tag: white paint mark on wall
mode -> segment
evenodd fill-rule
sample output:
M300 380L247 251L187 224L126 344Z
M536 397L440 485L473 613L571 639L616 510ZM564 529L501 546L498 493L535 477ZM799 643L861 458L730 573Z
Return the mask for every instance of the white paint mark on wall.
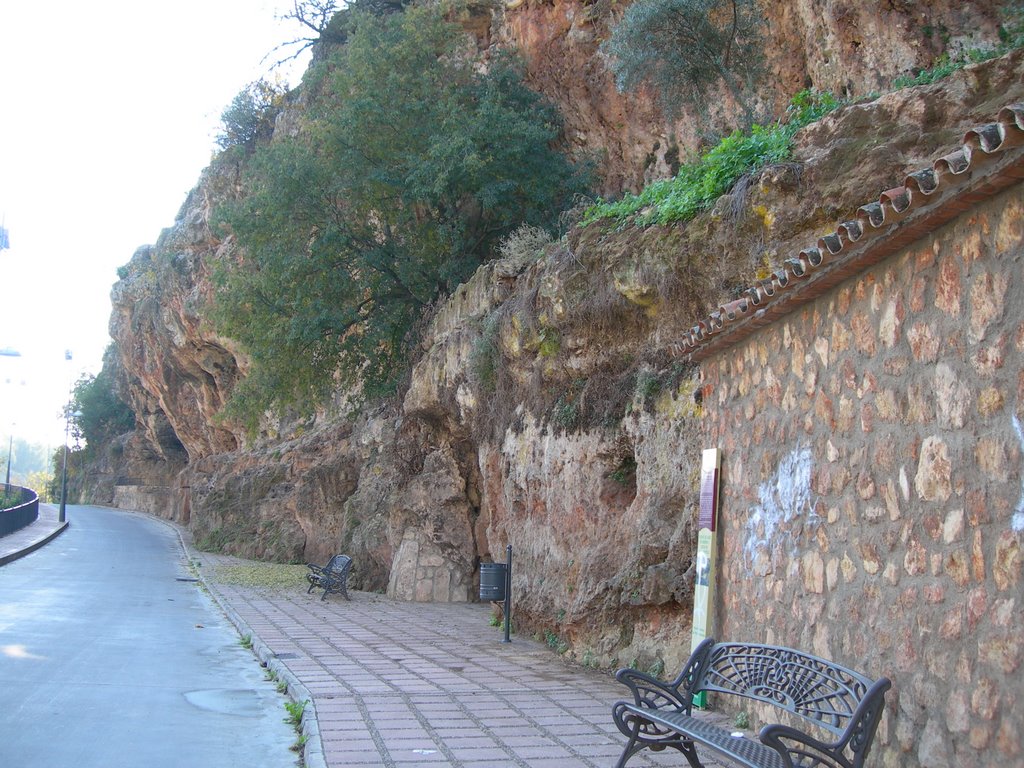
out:
M1011 527L1013 531L1017 533L1024 532L1024 477L1022 477L1022 493L1015 512L1011 520ZM1014 429L1021 444L1022 452L1024 452L1024 430L1016 414L1013 414L1012 421Z
M751 508L746 527L745 559L748 569L756 562L759 552L767 554L772 548L779 536L779 528L801 516L807 516L807 522L817 522L811 490L811 480L813 465L813 458L811 448L798 446L781 461L773 477L760 485L758 491L758 503ZM788 530L784 535L787 539L791 534Z

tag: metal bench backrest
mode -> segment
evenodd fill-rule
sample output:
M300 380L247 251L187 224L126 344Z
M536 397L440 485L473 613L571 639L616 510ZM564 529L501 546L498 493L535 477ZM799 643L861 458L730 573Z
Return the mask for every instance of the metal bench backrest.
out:
M838 736L844 735L857 709L875 682L862 675L832 662L791 649L757 644L733 643L718 643L713 647L694 690L719 691L769 703L817 724Z
M341 575L348 571L351 566L352 560L348 555L333 555L323 570L332 574Z

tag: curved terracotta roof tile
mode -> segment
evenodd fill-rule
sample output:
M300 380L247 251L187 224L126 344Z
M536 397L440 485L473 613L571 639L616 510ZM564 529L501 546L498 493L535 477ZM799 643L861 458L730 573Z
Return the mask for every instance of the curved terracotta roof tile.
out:
M987 198L1024 179L1024 152L1013 151L1024 146L1024 103L1015 103L1000 109L996 121L967 131L958 149L935 160L930 167L910 173L900 186L884 191L877 200L859 207L855 219L840 223L835 231L819 238L816 244L785 260L780 268L745 291L740 298L721 305L689 330L673 349L691 360L701 360L721 348L735 343L764 325L819 296L839 282L858 273Z
M926 195L933 193L937 188L938 184L937 174L933 168L928 168L912 173L907 177L906 186L911 189Z

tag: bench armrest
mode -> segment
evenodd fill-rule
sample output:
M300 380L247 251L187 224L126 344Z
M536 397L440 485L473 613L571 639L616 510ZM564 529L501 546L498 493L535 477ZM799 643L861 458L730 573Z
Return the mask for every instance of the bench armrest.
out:
M884 677L874 682L866 692L857 708L852 714L845 731L835 743L825 743L795 729L781 725L768 725L759 732L761 741L784 755L787 751L793 764L803 765L802 760L809 756L826 755L834 764L853 768L860 768L871 745L884 705L884 694L891 686L891 681ZM791 746L786 746L785 741L793 742Z
M677 684L660 680L644 673L629 668L619 669L616 675L616 679L628 687L633 695L635 705L656 709L667 708L689 712L691 707L692 698L686 691L680 691Z
M884 705L884 694L891 686L890 679L882 677L869 688L852 716L844 734L835 743L825 743L795 729L781 724L766 725L759 734L762 743L776 750L788 761L786 765L818 764L822 755L827 756L830 763L851 768L860 768L871 745ZM807 757L815 758L806 762Z
M826 743L796 729L782 724L773 724L763 727L759 734L760 742L777 751L783 760L783 764L789 768L795 765L826 765L851 766L850 762L842 753L842 743Z
M676 678L671 681L663 681L638 671L628 668L620 669L616 674L616 678L631 689L636 705L657 708L669 706L673 709L690 713L694 694L701 690L703 679L711 653L715 645L713 638L706 638L694 650Z

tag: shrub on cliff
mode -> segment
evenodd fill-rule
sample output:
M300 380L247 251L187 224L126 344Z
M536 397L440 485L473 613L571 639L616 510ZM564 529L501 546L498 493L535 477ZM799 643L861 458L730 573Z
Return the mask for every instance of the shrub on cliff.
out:
M276 83L262 79L249 84L239 92L221 115L221 128L216 138L216 142L220 148L225 150L239 146L254 147L256 140L269 138L273 131L274 121L282 106L286 89Z
M1024 46L1024 4L1012 3L1000 10L1004 19L998 28L998 43L993 46L976 47L958 50L948 50L937 58L930 68L918 71L913 74L899 77L893 82L893 89L932 84L971 64L987 61Z
M782 162L790 157L793 137L796 131L840 106L840 102L830 93L804 90L792 98L785 120L771 126L754 125L749 132L735 131L694 161L683 165L675 177L653 182L636 195L626 193L619 201L600 201L585 212L584 223L607 219L644 226L688 221L700 212L708 208L723 194L730 190L739 178L774 163Z
M272 406L313 407L339 388L359 388L368 396L390 390L408 362L415 323L435 301L452 290L493 254L501 238L523 223L550 228L584 183L585 174L552 146L561 137L557 112L523 85L517 61L504 57L493 61L485 74L466 53L467 37L436 9L412 7L403 12L381 17L354 13L347 43L308 77L306 85L321 95L311 109L309 127L299 136L276 141L256 151L246 173L244 199L220 211L245 255L221 264L214 318L222 331L244 343L254 365L228 408L253 426L257 415Z
M754 49L759 24L764 23L753 0L636 0L627 10L601 49L612 58L610 65L620 91L634 90L645 85L650 87L658 103L668 116L676 116L686 106L703 107L711 90L721 84L725 85L746 111L746 107L740 88L742 82L755 76L761 59Z
M97 375L85 375L75 383L69 408L75 433L86 440L88 448L94 449L104 445L116 437L132 430L135 425L135 414L121 397L117 379L117 365L112 361L116 354L110 345L104 356L104 365Z

